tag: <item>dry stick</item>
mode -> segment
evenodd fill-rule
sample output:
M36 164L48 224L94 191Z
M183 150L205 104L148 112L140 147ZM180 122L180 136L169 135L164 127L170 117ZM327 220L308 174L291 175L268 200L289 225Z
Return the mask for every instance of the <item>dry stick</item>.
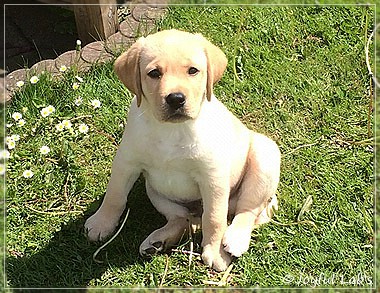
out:
M162 287L168 271L169 263L169 258L167 254L166 256L166 260L164 273L160 283L159 287Z
M369 95L370 100L368 112L367 128L368 132L368 137L372 136L371 135L371 115L373 108L373 88L372 79L374 82L376 87L380 87L380 85L378 82L371 69L369 58L369 47L375 32L379 28L380 24L378 24L371 33L369 37L365 46L365 50L366 62L368 73L370 77L370 82Z
M63 215L73 213L83 213L83 211L72 211L56 212L42 211L35 209L28 205L26 205L27 208L34 212L47 215Z
M120 227L116 233L105 243L97 249L93 255L93 260L98 263L103 263L103 261L97 260L96 257L99 252L110 243L114 240L121 231L124 226L129 215L130 209L128 209L127 213Z
M284 154L284 156L287 156L293 153L302 148L313 146L319 143L319 141L314 143L302 145L297 147L291 151L287 153Z

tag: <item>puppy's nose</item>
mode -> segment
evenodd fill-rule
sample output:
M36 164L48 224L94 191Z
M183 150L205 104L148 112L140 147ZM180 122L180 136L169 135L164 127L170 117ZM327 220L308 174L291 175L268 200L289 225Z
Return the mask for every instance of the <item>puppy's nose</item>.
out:
M184 94L180 93L172 93L165 97L166 102L172 109L176 110L184 106L186 102L186 99Z

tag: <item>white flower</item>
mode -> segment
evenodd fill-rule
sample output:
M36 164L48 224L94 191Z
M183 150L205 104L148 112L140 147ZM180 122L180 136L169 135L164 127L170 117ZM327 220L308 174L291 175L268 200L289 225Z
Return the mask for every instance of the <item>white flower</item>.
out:
M56 130L60 132L64 130L65 127L62 122L56 125Z
M79 84L76 82L74 82L72 86L73 89L76 90L79 88Z
M20 135L15 134L11 136L10 139L14 140L15 141L19 141L20 139Z
M28 109L27 107L23 107L22 110L23 113L25 113L29 110Z
M23 119L20 119L17 124L20 128L21 127L25 125L26 123L27 122Z
M68 120L64 120L61 122L66 129L71 129L72 127L72 123Z
M55 107L51 105L50 105L47 107L43 108L40 112L42 117L44 117L44 118L50 115L55 112Z
M17 124L20 128L21 127L25 125L26 123L27 122L23 119L20 119Z
M16 146L16 142L14 140L10 140L6 142L8 149L14 149Z
M80 124L79 127L79 131L80 133L84 133L84 134L88 132L89 128L86 124Z
M0 153L0 159L5 160L9 159L10 157L10 152L7 150L1 150Z
M63 73L64 72L67 70L67 66L63 65L61 67L60 65L59 71Z
M13 124L11 123L9 123L5 125L7 126L5 127L9 128L13 126Z
M4 164L0 164L0 175L4 175L5 173L5 171L6 169Z
M95 109L100 107L101 106L101 102L99 100L95 99L93 100L91 100L91 104L94 108Z
M40 79L36 76L32 76L30 79L30 81L32 84L36 84L39 80Z
M16 112L12 114L12 118L16 121L20 120L22 118L22 114L18 112Z
M24 171L22 176L25 178L29 178L33 177L34 173L30 170L26 170Z
M24 84L24 81L18 81L16 84L17 87L20 88L23 86L24 86L25 82Z
M74 102L76 106L80 106L83 102L83 99L79 96L80 97L76 98Z
M76 42L77 47L78 46L81 46L81 40L78 39Z
M44 145L44 147L43 145L40 149L40 153L43 155L45 155L49 153L50 152L50 148L49 147Z
M75 76L75 77L78 81L82 83L83 82L83 78L82 78L79 76Z

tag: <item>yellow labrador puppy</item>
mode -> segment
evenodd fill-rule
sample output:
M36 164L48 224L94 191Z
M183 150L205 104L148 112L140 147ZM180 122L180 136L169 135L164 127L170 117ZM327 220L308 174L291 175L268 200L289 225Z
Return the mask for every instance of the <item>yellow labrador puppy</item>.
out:
M219 271L226 270L233 256L238 257L248 249L252 230L255 226L269 221L272 208L277 206L276 192L280 173L280 153L276 143L265 136L247 129L213 94L213 86L221 77L226 67L227 60L223 52L200 35L176 30L166 30L141 38L115 61L115 71L125 86L136 95L129 110L128 121L121 144L113 162L112 173L103 202L97 212L86 221L85 226L90 240L102 240L113 232L126 205L128 193L142 172L145 178L147 194L155 208L167 218L167 224L149 235L140 247L140 254L145 255L162 251L177 243L191 223L202 222L203 244L202 260L209 266ZM228 227L227 218L233 219Z

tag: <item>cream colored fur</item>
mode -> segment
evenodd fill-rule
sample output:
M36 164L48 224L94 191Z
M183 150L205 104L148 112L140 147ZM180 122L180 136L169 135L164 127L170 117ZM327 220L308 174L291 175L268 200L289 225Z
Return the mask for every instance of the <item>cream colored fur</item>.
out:
M213 94L213 86L221 77L226 67L227 61L223 52L200 35L170 29L140 39L115 61L115 70L120 79L135 95L128 116L128 121L121 144L114 159L111 176L103 202L97 212L87 220L85 226L90 240L103 240L113 232L126 206L128 193L141 173L145 176L148 195L152 203L168 220L167 225L149 235L140 247L140 253L144 255L169 248L177 243L191 223L202 222L203 244L202 260L209 266L219 271L225 270L234 256L239 256L248 250L252 228L269 221L272 208L277 208L276 192L280 173L280 153L276 144L267 137L247 129ZM168 105L167 96L173 93L180 93L186 100L178 110ZM202 201L201 214L188 206ZM227 216L232 217L232 224L227 225Z

